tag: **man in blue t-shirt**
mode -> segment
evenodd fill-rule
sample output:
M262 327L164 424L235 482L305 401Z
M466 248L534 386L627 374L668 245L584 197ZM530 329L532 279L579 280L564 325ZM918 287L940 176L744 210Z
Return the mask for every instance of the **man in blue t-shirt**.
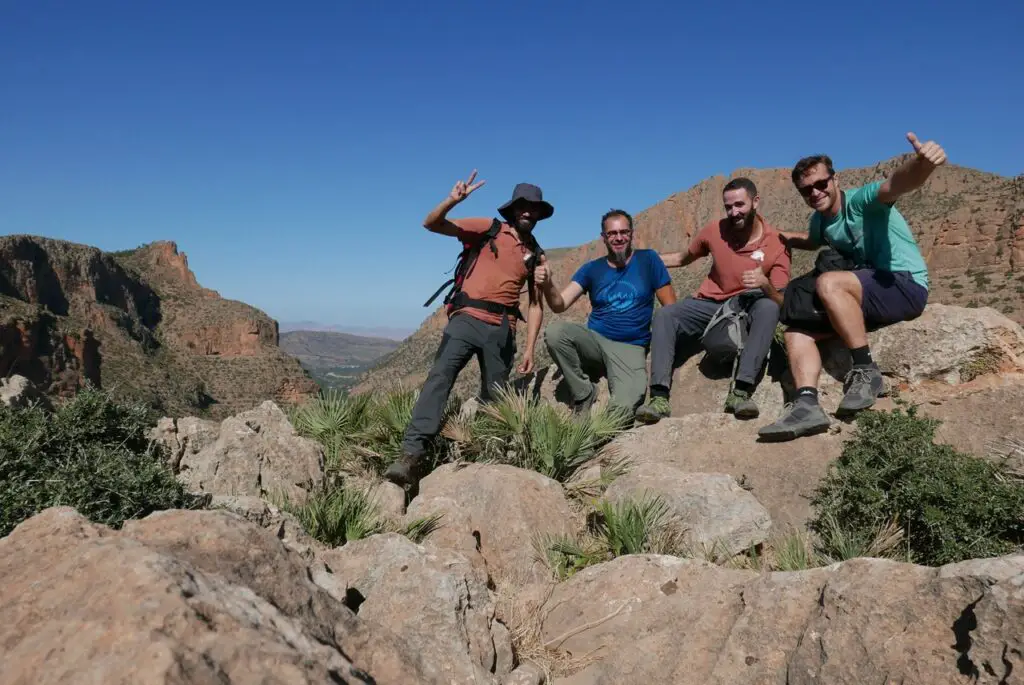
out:
M662 305L674 303L676 298L668 271L656 251L644 249L633 250L633 219L626 211L616 209L604 214L601 223L601 235L608 254L585 264L574 274L570 283L559 293L550 277L545 257L535 271L535 279L552 311L558 313L565 311L584 293L588 293L592 309L586 327L565 321L555 321L546 327L544 339L551 356L563 374L573 399L573 410L578 413L588 412L597 394L593 379L604 375L608 379L610 395L609 405L633 414L644 398L647 383L646 356L651 336L650 328L656 295Z
M945 151L933 141L921 143L913 133L906 134L915 154L883 181L843 190L836 179L831 158L820 154L800 159L792 171L792 181L808 206L813 209L807 234L782 233L789 248L815 250L825 244L857 265L853 270L824 272L815 279L815 290L827 313L831 331L821 332L790 327L785 333L786 349L796 388L796 397L780 420L759 430L760 438L776 442L827 431L831 422L818 403L817 386L822 364L817 342L837 334L850 351L853 365L844 383L844 394L835 416L851 416L872 406L883 389L883 377L869 350L867 331L921 316L928 299L929 278L926 264L908 224L894 204L898 198L920 187L937 167L946 161Z

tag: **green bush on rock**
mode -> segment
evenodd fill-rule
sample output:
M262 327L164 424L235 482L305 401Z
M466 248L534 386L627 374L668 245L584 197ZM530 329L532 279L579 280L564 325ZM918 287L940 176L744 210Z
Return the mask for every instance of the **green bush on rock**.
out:
M0 406L0 536L6 535L22 521L51 506L71 506L93 521L117 528L127 519L142 517L154 511L171 508L195 508L202 500L186 493L174 476L156 445L150 444L146 434L156 421L144 405L118 402L98 390L86 388L51 412L40 407L14 408Z
M829 558L848 558L851 549L870 549L883 530L899 527L907 559L931 567L972 558L996 556L1012 552L1024 543L1024 486L1019 475L998 463L958 452L952 446L933 443L937 421L919 416L915 407L887 412L869 411L857 418L857 431L818 488L812 502L817 514L810 527L822 538L822 553Z

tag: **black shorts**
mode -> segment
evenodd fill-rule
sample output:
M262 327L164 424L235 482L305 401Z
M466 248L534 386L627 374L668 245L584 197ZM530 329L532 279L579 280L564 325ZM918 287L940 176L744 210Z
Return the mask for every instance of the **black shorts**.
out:
M854 272L862 286L862 309L866 325L877 327L918 318L924 310L928 299L928 289L915 282L908 271L893 272L873 269L861 269Z

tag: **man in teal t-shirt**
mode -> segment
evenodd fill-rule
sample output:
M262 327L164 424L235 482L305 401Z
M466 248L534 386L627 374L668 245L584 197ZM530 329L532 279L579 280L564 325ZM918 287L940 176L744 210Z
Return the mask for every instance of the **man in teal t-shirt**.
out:
M844 396L835 415L848 417L872 406L884 387L881 371L871 357L866 330L920 317L927 303L929 282L926 264L907 223L894 204L899 197L920 187L937 167L946 161L945 151L935 142L920 143L913 133L906 134L916 154L892 173L888 179L843 191L839 186L830 157L822 154L803 158L792 168L792 181L808 206L814 209L807 234L781 233L791 249L816 249L825 244L858 265L854 270L826 272L817 277L815 287L834 332L821 333L789 328L785 334L787 354L797 390L795 400L779 420L758 432L764 440L787 440L828 430L830 421L818 403L817 385L822 363L817 341L837 334L851 351L853 366L844 383Z

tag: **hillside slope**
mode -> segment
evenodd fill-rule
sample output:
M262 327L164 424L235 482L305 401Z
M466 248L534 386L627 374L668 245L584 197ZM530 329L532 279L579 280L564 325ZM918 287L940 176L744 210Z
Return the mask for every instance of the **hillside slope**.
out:
M1024 321L1024 177L1010 178L949 164L939 168L922 188L901 199L898 206L908 220L928 264L932 283L930 301L965 306L991 306L1019 322ZM636 245L666 251L684 248L697 230L710 220L722 217L721 190L730 177L747 176L757 184L761 198L761 211L772 225L785 230L805 230L810 212L792 186L789 168L755 169L740 168L727 177L716 175L635 215ZM445 323L444 315L438 309L394 352L368 372L353 392L400 384L414 386L421 383L425 377ZM563 285L580 265L605 253L601 241L595 240L570 250L559 250L551 259L555 282ZM885 176L908 158L903 155L872 166L838 171L837 177L847 189ZM671 270L675 286L680 296L693 292L710 267L705 259L685 269ZM545 311L546 323L559 316L575 321L585 321L590 305L583 300L561 316ZM472 392L479 380L477 366L471 363L455 388L460 393ZM813 260L810 253L796 253L795 276L809 268ZM540 362L547 362L542 342L537 342ZM526 326L521 327L519 344L522 351Z
M256 405L267 398L290 403L315 392L315 385L297 362L279 350L277 324L264 313L244 303L223 299L215 292L201 287L173 242L158 242L125 252L107 253L86 245L28 235L0 236L0 375L23 374L52 395L68 395L87 381L123 396L140 398L169 416L201 412L213 417L222 417Z
M283 351L297 359L322 388L345 389L353 385L357 378L378 359L396 349L400 341L386 338L370 337L338 332L306 330L295 330L280 334L280 346Z

